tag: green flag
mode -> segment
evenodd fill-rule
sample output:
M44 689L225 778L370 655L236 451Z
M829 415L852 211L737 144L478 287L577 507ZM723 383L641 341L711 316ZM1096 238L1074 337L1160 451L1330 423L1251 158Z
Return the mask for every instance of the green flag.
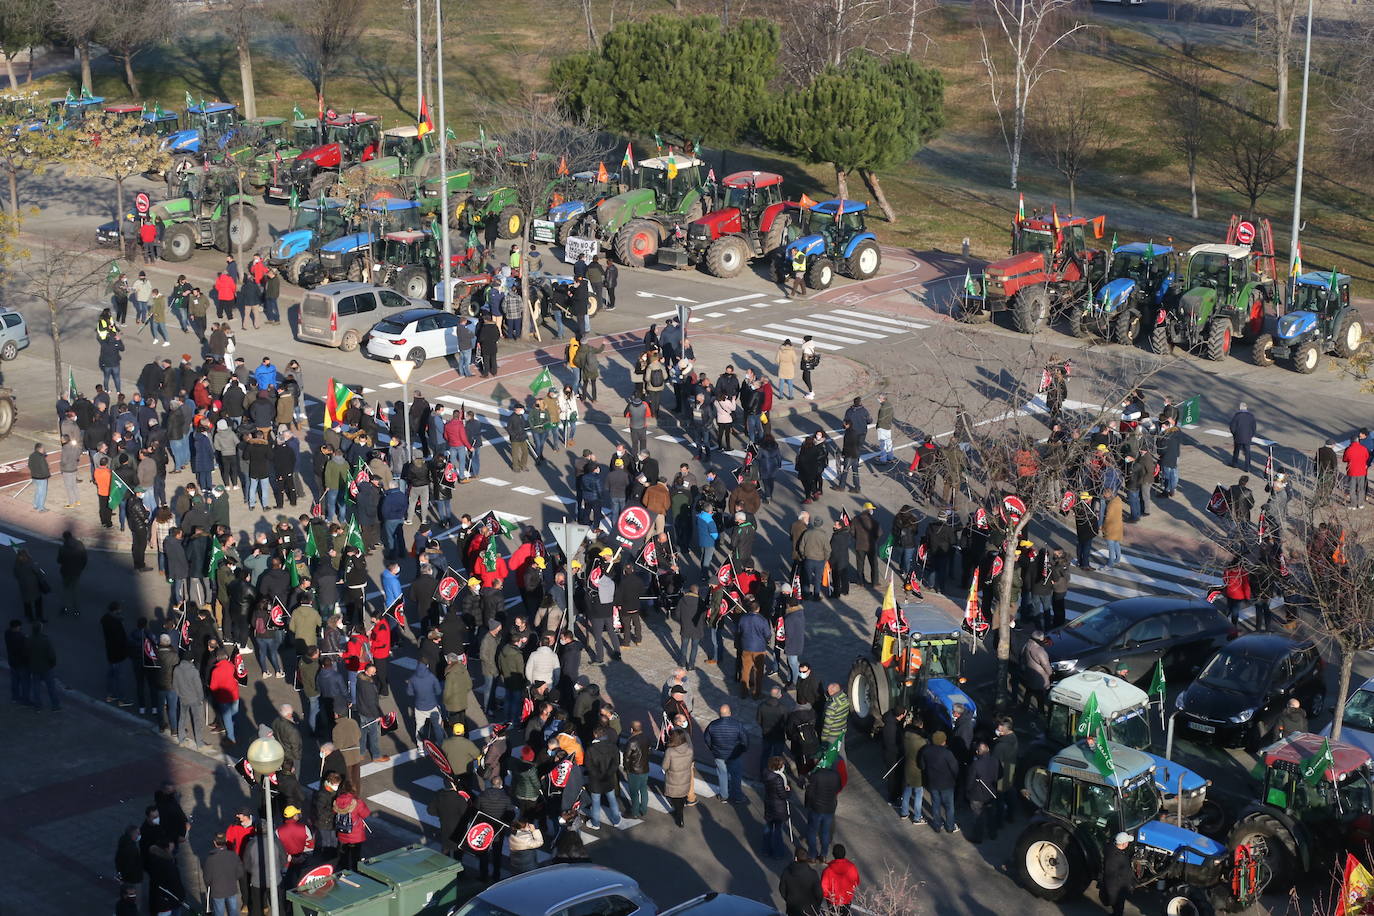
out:
M80 96L81 100L89 100L94 98L93 94L90 92L89 88L83 85Z
M361 551L365 551L365 544L355 517L350 519L346 534L345 544L355 546Z
M194 107L194 101L188 90L185 93L185 106L188 110Z
M456 134L451 127L445 127L445 136L446 140L451 141L456 141Z
M305 120L305 115L298 106L293 105L292 118L298 121Z
M1334 757L1328 739L1324 738L1320 752L1300 763L1302 778L1310 784L1315 786L1326 778L1326 771L1335 765Z
M1115 765L1105 733L1105 729L1101 725L1099 719L1099 726L1095 735L1095 740L1092 750L1093 760L1103 775L1109 777L1115 775Z
M816 764L816 768L829 768L835 765L839 756L839 746L840 742L837 741L826 745L818 757Z
M479 148L484 151L487 144L487 140L484 128L484 126L479 125Z
M219 566L223 560L225 553L221 542L218 538L212 539L211 553L208 562L208 576L211 582L214 583Z
M964 291L970 295L977 295L978 291L977 287L971 277L971 272L966 269L966 276L964 286Z
M878 550L878 557L886 564L889 560L894 544L893 537L889 533L880 544Z
M552 378L549 369L545 366L531 384L531 391L536 395L545 390L556 387Z
M495 540L495 536L489 536L486 540L480 556L483 563L487 571L495 571L497 562L499 558L496 548Z
M1166 693L1166 683L1164 670L1162 664L1162 659L1158 659L1154 671L1151 683L1148 690L1148 695L1152 698L1158 699L1162 702Z
M288 568L289 572L289 583L291 588L297 588L300 583L299 564L293 559L290 560Z
M315 537L315 526L309 523L306 528L306 534L304 544L304 553L307 558L315 558L319 556L319 552Z
M293 185L290 192L289 205L290 209L295 210L299 208L299 200L298 189Z
M65 103L70 104L76 101L76 97L70 89L66 92Z
M1102 726L1102 719L1094 690L1090 695L1080 716L1079 722L1075 731L1075 737L1081 739L1095 734Z
M1152 239L1147 244L1146 259L1152 261L1155 256Z
M1333 266L1329 280L1329 288L1332 293L1337 292L1338 286L1338 275L1336 270Z
M467 248L476 249L480 247L479 239L475 231L475 227L470 227L467 243Z
M516 533L519 529L519 525L513 521L496 515L496 519L502 535L508 537Z
M1114 231L1111 241L1109 251L1115 251L1118 246L1118 240L1117 233Z
M68 384L69 388L68 393L69 400L74 401L78 395L78 391L73 369L69 366L69 375Z
M662 140L659 134L656 131L653 136L655 145L657 149L661 151L663 144Z
M111 486L108 498L108 507L112 510L117 509L124 499L130 495L131 491L127 484L116 474L111 474Z

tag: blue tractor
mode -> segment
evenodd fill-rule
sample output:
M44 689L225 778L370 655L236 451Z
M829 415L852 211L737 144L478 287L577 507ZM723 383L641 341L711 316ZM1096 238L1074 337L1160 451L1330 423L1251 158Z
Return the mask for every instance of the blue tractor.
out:
M393 198L384 198L367 203L355 216L353 231L342 234L318 248L316 258L309 261L297 280L298 285L308 288L333 280L347 280L360 282L369 277L374 243L391 232L421 230L418 202Z
M869 279L878 273L881 263L881 252L875 235L865 229L866 204L858 201L833 199L815 204L802 214L801 236L783 249L780 261L776 266L779 281L790 268L794 252L799 250L806 255L806 284L813 289L823 290L830 286L837 272L857 280Z
M174 170L196 162L203 154L207 154L213 149L222 149L232 136L239 121L237 104L224 102L201 103L187 107L185 120L187 127L167 134L162 147L173 156Z
M1038 810L1016 841L1010 865L1013 877L1033 895L1054 902L1071 900L1102 874L1105 851L1119 833L1130 835L1129 854L1139 888L1154 886L1169 893L1169 913L1188 911L1178 898L1185 898L1195 912L1208 908L1231 911L1246 908L1257 900L1264 887L1266 870L1255 852L1244 846L1232 851L1215 840L1163 820L1153 757L1109 740L1100 749L1091 738L1069 746L1056 753L1045 766L1032 769L1027 778L1025 794Z
M1296 371L1305 374L1315 371L1324 354L1330 353L1340 357L1348 357L1358 352L1364 343L1362 318L1350 303L1350 277L1333 271L1328 274L1307 271L1295 280L1293 301L1286 313L1277 320L1275 334L1264 333L1257 337L1252 350L1253 359L1257 366L1271 366L1279 359L1290 359Z
M557 188L551 198L551 205L544 219L535 222L534 227L538 229L540 222L552 223L550 242L563 246L568 238L577 235L585 216L594 214L599 203L618 193L620 188L618 173L610 173L605 181L598 181L598 172L585 171L574 174ZM586 231L595 233L594 221L589 221Z
M276 237L271 248L268 260L289 282L298 283L301 276L309 271L309 265L316 260L319 247L343 235L349 229L345 213L346 201L338 198L321 198L302 202L293 212L290 227Z
M961 628L928 602L908 602L888 619L879 616L870 655L858 657L851 667L847 683L852 715L860 729L871 734L880 727L883 715L890 709L907 709L921 716L928 730L950 730L954 719L954 705L961 704L976 718L978 706L963 689L964 679L961 675Z
M179 130L180 118L175 112L157 108L152 111L143 111L141 115L143 134L154 135L165 138Z
M1105 280L1092 297L1078 304L1067 312L1069 330L1074 336L1083 337L1091 335L1129 345L1138 339L1146 315L1154 316L1174 287L1179 275L1176 255L1173 247L1146 242L1120 245L1113 249Z

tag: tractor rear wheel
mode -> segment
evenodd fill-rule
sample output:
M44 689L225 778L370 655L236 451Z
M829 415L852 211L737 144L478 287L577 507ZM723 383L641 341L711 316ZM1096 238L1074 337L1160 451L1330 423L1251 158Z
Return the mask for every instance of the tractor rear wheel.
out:
M216 220L214 230L214 247L228 254L234 253L236 249L249 250L256 244L259 230L259 224L256 206L235 203L228 206L227 218Z
M1087 326L1086 315L1082 309L1076 307L1068 310L1067 317L1066 315L1069 332L1072 336L1080 338L1090 336L1090 332Z
M179 223L174 225L165 232L162 254L163 259L170 262L182 262L188 260L193 254L197 247L197 234L193 225L189 223Z
M346 279L353 282L362 282L366 273L365 266L361 256L355 256L349 263L345 271Z
M1268 876L1268 883L1263 887L1265 891L1285 892L1292 887L1295 877L1294 864L1297 858L1296 842L1290 831L1277 819L1265 813L1253 813L1242 820L1231 830L1227 842L1228 848L1233 849L1240 845L1249 846L1259 854L1258 846L1263 846L1262 856Z
M835 271L833 262L826 256L812 258L806 272L806 280L807 286L813 289L823 290L828 288L833 282Z
M1160 355L1166 355L1171 351L1172 346L1169 340L1167 328L1164 324L1159 324L1151 332L1149 336L1149 348L1151 352Z
M339 178L338 174L332 171L322 171L311 177L309 185L309 194L311 199L317 199L321 197L328 196L330 191L338 184Z
M1315 342L1307 341L1297 347L1293 357L1296 370L1302 374L1310 374L1316 370L1321 360L1321 352Z
M1229 353L1232 340L1232 329L1229 319L1217 319L1208 327L1204 351L1204 355L1208 360L1219 361L1225 358Z
M1349 357L1358 352L1363 343L1363 326L1361 321L1355 314L1348 314L1343 320L1339 327L1333 343L1333 353L1339 357Z
M717 239L711 243L706 252L705 265L708 273L719 278L732 278L738 275L747 262L750 253L746 241L738 236L728 235Z
M310 264L315 260L315 256L310 252L300 252L292 257L285 266L283 273L287 280L300 286L302 277L310 273Z
M393 281L392 286L399 293L410 298L424 300L428 295L430 285L428 275L424 267L417 265L410 265L400 270Z
M1050 305L1048 292L1044 286L1037 285L1026 288L1017 295L1012 306L1013 325L1018 332L1026 334L1033 334L1044 328L1048 321Z
M1114 335L1117 342L1124 345L1133 345L1139 336L1142 324L1140 314L1133 309L1129 309L1118 316L1113 329Z
M855 280L866 280L876 275L881 263L881 254L877 243L871 240L866 240L858 244L846 261L845 274Z
M629 267L644 267L648 260L656 255L660 240L657 224L649 220L636 219L626 224L615 236L613 247L617 260L622 264Z
M1274 343L1273 337L1266 333L1257 337L1252 346L1252 359L1256 366L1267 367L1274 365L1274 357L1273 353Z
M792 224L792 216L785 211L778 214L765 235L762 252L763 257L768 258L774 257L778 250L789 242L788 231Z
M512 205L502 209L498 219L498 237L505 239L515 238L520 235L524 225L524 216L519 207Z
M886 675L871 659L860 658L853 664L847 680L847 696L850 702L851 712L856 727L870 736L891 703Z
M1030 826L1017 839L1012 858L1011 869L1014 879L1032 894L1042 899L1055 902L1072 899L1082 894L1090 879L1086 860L1077 840L1057 824L1042 823Z
M13 399L8 395L0 395L0 438L7 437L12 431L16 414L16 409Z

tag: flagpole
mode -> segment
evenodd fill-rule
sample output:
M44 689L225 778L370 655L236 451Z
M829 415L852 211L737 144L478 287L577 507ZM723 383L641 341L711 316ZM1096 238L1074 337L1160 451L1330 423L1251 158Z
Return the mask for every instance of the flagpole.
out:
M417 118L423 105L424 89L422 55L422 16L423 0L415 0L415 58L416 68Z
M447 178L447 126L445 110L445 95L443 61L443 35L442 0L435 0L436 68L439 121L438 125L440 166L441 246L442 296L438 298L448 310L452 308L452 300L451 244L448 222L449 218Z
M1295 172L1292 224L1290 236L1290 266L1295 263L1299 243L1301 226L1301 209L1304 173L1306 130L1311 52L1313 10L1313 0L1308 0L1305 36L1305 52L1300 109L1300 120ZM1294 277L1289 287L1294 295L1296 290Z

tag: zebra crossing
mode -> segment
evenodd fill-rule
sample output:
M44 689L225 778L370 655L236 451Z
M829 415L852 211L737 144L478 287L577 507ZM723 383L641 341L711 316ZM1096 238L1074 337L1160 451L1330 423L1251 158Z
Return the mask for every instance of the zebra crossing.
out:
M1129 598L1166 594L1205 599L1210 590L1221 585L1220 578L1163 557L1123 548L1121 563L1108 568L1106 547L1094 551L1092 570L1084 570L1076 566L1071 569L1070 586L1065 600L1066 618L1072 619L1082 613L1107 602Z
M810 335L817 350L833 352L857 346L869 345L928 328L928 324L876 313L849 309L833 309L825 312L816 312L740 329L742 334L777 341L790 340L799 345L804 337Z

